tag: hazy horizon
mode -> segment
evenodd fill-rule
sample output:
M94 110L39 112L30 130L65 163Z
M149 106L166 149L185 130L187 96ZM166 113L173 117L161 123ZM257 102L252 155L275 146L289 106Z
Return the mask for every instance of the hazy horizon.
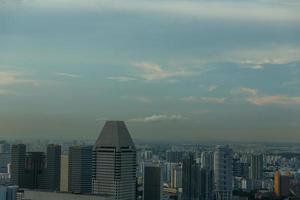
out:
M177 0L87 0L18 0L14 1L0 0L0 138L29 138L96 139L101 130L105 120L125 120L133 138L154 140L236 141L263 141L294 142L300 139L300 24L300 3L296 0L281 1L277 0L198 0L183 1Z

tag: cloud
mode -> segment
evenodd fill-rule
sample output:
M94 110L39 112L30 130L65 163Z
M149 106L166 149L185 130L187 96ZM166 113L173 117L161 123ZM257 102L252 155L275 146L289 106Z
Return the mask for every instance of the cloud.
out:
M190 76L194 74L192 71L188 71L187 69L183 68L178 68L171 70L166 70L164 69L158 64L146 62L132 62L132 65L135 66L138 70L140 74L140 78L149 81L166 79L174 77L177 77Z
M232 94L235 94L246 95L245 100L250 103L256 105L262 106L263 105L272 105L270 104L277 105L300 105L300 96L277 95L269 95L260 93L255 89L244 87L240 87L240 88L232 90Z
M26 5L31 5L39 9L44 8L48 10L51 9L57 10L58 8L67 10L94 11L108 10L111 11L138 13L146 13L155 14L197 19L216 19L240 21L244 20L251 21L269 21L273 22L288 21L292 21L296 22L299 21L300 17L297 6L276 4L264 1L218 1L182 1L178 0L170 1L159 1L137 0L129 0L124 3L124 1L117 0L113 1L107 0L91 0L87 2L80 0L73 0L71 5L69 0L45 0L43 1L26 1Z
M169 121L173 121L182 120L186 119L186 118L179 114L168 115L164 114L156 114L154 115L142 118L136 118L128 120L130 122L145 122L143 123L152 122L156 122Z
M109 80L113 80L121 82L125 82L137 80L137 78L128 76L119 76L117 77L108 77Z
M295 46L275 45L271 45L265 48L255 49L250 48L246 49L240 49L232 51L227 52L222 55L219 55L219 60L224 61L232 62L241 65L242 68L247 68L257 70L261 70L269 66L284 66L291 63L295 62L300 61L300 48Z
M252 88L244 87L240 87L238 88L232 89L231 92L233 94L243 94L250 95L254 96L257 95L257 90Z
M124 95L126 96L122 96L121 99L128 100L133 101L131 100L137 101L143 103L149 103L153 101L148 97L144 96L130 96Z
M210 87L209 85L207 89L210 93L211 92L217 89L219 87L215 85L210 85Z
M226 98L209 97L203 97L187 96L189 97L185 97L181 98L181 100L186 102L193 103L200 103L217 104L224 104L226 99Z
M267 105L271 104L280 105L300 105L300 96L296 97L293 97L285 95L264 95L260 96L252 96L247 98L246 100L251 103L257 105Z
M39 85L40 83L40 81L26 78L27 74L22 73L18 72L2 71L0 71L0 85L6 85L23 84L28 84Z
M80 78L81 76L77 74L66 73L62 72L57 72L56 74L60 76L68 77L73 78Z

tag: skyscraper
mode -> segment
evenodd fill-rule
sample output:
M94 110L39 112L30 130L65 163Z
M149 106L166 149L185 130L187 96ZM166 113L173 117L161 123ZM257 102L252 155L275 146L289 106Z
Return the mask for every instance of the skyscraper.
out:
M213 164L214 158L214 153L212 152L202 152L201 155L201 168L204 169L208 169L212 170L214 166L214 162Z
M60 174L61 156L61 146L59 145L51 144L47 146L47 170L46 174L47 178L47 189L53 191L59 191L60 189Z
M73 146L69 148L69 171L68 169L69 176L69 180L68 191L72 193L84 194L85 193L91 193L92 191L92 155L93 147L91 146Z
M281 175L280 171L277 169L274 174L274 192L277 197L288 197L289 193L290 181L290 173L287 171L285 175Z
M171 175L171 182L170 184L171 188L177 188L175 189L182 188L182 164L178 164L172 168Z
M217 147L214 154L214 170L215 190L216 200L232 200L232 195L233 175L233 153L231 149L227 146L217 146Z
M25 174L23 178L24 184L23 188L24 187L32 189L39 189L44 184L46 179L45 178L44 174L45 162L46 157L44 153L45 152L28 152L27 156L26 157Z
M183 188L182 199L185 200L197 200L200 198L201 192L201 169L200 165L196 162L193 154L189 153L183 160L182 177L182 190Z
M123 121L107 121L104 126L96 142L94 147L93 166L93 187L92 189L94 194L104 195L109 196L114 200L132 200L136 198L136 149L134 144L129 133L125 124Z
M63 192L67 192L69 191L68 187L69 183L69 159L68 155L62 155L61 158L61 174L60 187L60 191Z
M162 190L163 186L162 177L162 170L160 165L158 164L146 164L145 163L143 173L144 171L143 178L143 189L144 187L143 194L143 200L161 200L162 198Z
M12 184L18 185L19 187L23 187L24 185L25 164L26 152L26 148L25 144L13 144L11 150L11 169L12 174L11 178Z
M260 189L262 187L263 173L263 155L251 155L250 166L250 178L252 181L254 188L252 189Z

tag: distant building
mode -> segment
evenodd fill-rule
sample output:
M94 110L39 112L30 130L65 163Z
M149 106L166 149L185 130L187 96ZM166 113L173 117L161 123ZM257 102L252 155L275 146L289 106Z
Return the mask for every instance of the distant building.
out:
M212 152L202 152L201 155L201 159L200 164L201 162L201 167L202 169L206 169L213 170L214 164L214 153Z
M114 200L132 200L136 198L136 149L124 122L120 121L107 121L95 144L94 148L93 167L93 194L109 196Z
M60 177L60 152L61 154L60 146L56 145L48 145L47 150L47 158L44 152L28 152L26 155L26 146L23 144L17 144L12 146L11 171L11 176L12 184L18 185L21 188L39 189L43 189L53 191L59 191Z
M12 172L11 179L12 184L18 185L20 187L24 187L24 183L25 167L26 150L26 146L23 144L13 144L11 150L11 168Z
M181 151L177 151L169 150L166 152L166 162L171 163L177 163L182 162L183 157L185 153L186 152Z
M232 200L232 196L233 188L232 189L233 183L233 153L231 149L227 146L217 146L217 147L214 154L214 170L215 190L216 200Z
M182 188L182 164L178 164L172 168L171 175L171 182L170 187L175 189Z
M52 191L60 191L60 179L61 155L61 145L51 144L47 146L47 170L46 174L47 178L47 185L46 189Z
M275 170L277 171L274 174L274 192L277 197L287 197L289 196L290 180L290 174L288 171L285 175L281 175L280 171L279 170Z
M143 186L143 200L161 200L162 198L162 191L163 187L162 176L162 170L160 165L158 164L146 164L144 165Z
M183 160L182 179L182 199L185 200L195 200L200 198L201 192L201 169L200 164L196 163L194 155L190 152Z
M45 164L45 160L46 156L45 156L44 152L28 152L26 157L25 168L25 173L23 177L24 184L23 186L24 188L37 189L41 188L42 185L45 185L46 178L44 172Z
M67 192L69 191L68 187L69 183L68 184L69 180L68 182L69 176L69 159L68 155L62 155L61 158L61 174L60 187L60 191L63 192Z
M69 178L68 191L72 193L85 194L89 193L88 194L92 192L92 157L93 147L91 146L73 146L69 148L69 170L68 168Z
M251 155L250 166L250 178L252 182L253 186L253 189L261 189L262 187L262 182L264 177L263 176L263 155Z
M5 152L1 153L0 154L0 173L6 173L7 171L7 166L10 162L11 164L11 154L7 152L3 153Z

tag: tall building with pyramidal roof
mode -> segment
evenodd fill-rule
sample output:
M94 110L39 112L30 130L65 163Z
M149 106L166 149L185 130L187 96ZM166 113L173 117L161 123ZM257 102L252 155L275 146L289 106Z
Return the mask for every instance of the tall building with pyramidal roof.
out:
M136 197L136 149L128 130L124 122L122 121L107 121L104 126L96 142L94 147L93 164L93 194L107 196L111 197L114 200L134 200Z

